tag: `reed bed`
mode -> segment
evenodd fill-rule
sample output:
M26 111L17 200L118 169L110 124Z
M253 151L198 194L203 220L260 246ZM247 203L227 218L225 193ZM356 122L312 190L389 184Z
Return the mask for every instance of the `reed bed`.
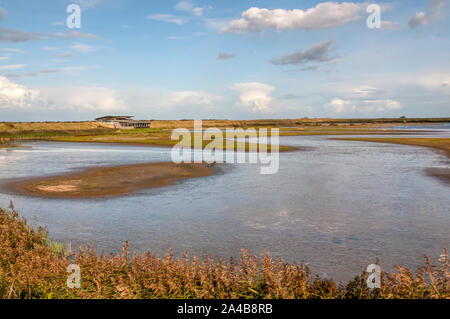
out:
M186 255L182 258L174 258L170 250L163 258L151 253L131 254L126 243L121 254L108 256L97 254L92 247L82 247L75 253L65 250L62 245L51 242L45 229L33 229L12 207L7 210L0 210L0 298L15 299L19 298L88 299L116 299L120 298L133 299L159 298L258 299L320 299L445 299L450 297L449 262L447 251L443 251L438 264L434 265L426 256L425 263L414 272L406 268L398 267L395 274L382 273L382 284L380 289L368 289L366 285L366 275L362 274L346 284L337 284L331 280L313 276L309 268L303 264L296 265L287 263L280 259L274 259L268 253L261 256L251 256L244 250L239 260L231 259L227 261L208 259L190 258ZM69 264L78 264L81 269L81 289L70 289L66 284L68 274L65 270Z

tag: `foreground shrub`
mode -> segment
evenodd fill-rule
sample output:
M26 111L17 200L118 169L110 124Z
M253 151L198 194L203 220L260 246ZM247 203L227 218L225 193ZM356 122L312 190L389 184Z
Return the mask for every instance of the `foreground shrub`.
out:
M429 259L425 258L425 266L418 268L416 275L406 268L398 267L398 272L393 274L382 273L382 285L380 289L371 290L367 288L364 274L344 285L312 275L307 266L289 264L280 259L273 259L268 253L260 257L251 256L244 250L240 260L231 259L226 262L209 258L202 260L196 257L191 259L186 255L181 259L173 257L170 251L162 258L150 253L136 254L131 255L126 243L120 255L110 256L99 255L90 247L79 247L79 251L73 255L63 250L62 246L51 242L46 231L42 229L33 229L12 209L8 211L0 210L0 298L226 298L346 298L387 298L391 299L406 298L450 298L449 258L445 250L441 256L439 266L433 265ZM66 270L67 266L74 263L81 267L81 289L71 289L66 286L67 275Z

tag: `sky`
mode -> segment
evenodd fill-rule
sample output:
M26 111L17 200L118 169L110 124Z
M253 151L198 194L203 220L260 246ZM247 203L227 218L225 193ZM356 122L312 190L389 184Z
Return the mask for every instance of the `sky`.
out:
M406 117L450 117L450 0L416 0L381 2L370 1L338 2L299 0L258 1L212 0L173 1L167 0L0 0L0 121L74 121L91 120L102 115L133 115L138 119L242 119L324 117L343 118ZM380 9L380 28L369 28L368 22L376 22L366 8L375 3ZM80 7L79 28L71 22L77 21L67 9L72 3Z

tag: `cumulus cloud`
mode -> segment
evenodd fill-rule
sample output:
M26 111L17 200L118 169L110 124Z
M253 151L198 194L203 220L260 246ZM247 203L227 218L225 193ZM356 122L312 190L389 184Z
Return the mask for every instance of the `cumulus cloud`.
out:
M23 86L13 82L6 78L7 77L0 76L0 109L13 108L27 108L31 106L34 101L36 101L39 96L39 92L35 90L29 89Z
M267 113L271 112L274 100L271 94L275 89L273 86L266 84L258 82L249 82L245 83L238 83L233 86L233 89L239 93L239 100L238 105L254 113Z
M383 112L402 109L401 104L397 101L391 99L375 100L362 100L356 101L348 100L344 100L340 98L335 98L330 102L324 105L326 111L339 114L346 113L370 113Z
M346 2L342 3L328 2L323 2L312 8L306 10L296 9L292 10L278 9L273 10L262 8L252 7L242 13L242 18L230 21L221 31L225 32L240 33L259 32L266 29L281 30L299 29L303 30L320 29L324 29L338 26L360 19L359 13L362 7L361 4Z
M226 53L219 53L218 57L217 58L218 60L222 60L231 59L235 58L236 54L234 53L230 54Z
M0 109L15 108L39 110L49 109L54 110L81 111L95 111L93 110L108 111L125 110L126 106L124 101L118 97L115 91L107 88L99 87L76 87L72 86L54 87L45 87L37 89L31 89L16 83L5 77L0 76Z
M273 58L270 62L275 65L301 64L305 64L310 62L314 62L319 63L328 62L333 60L337 57L330 57L330 48L333 43L332 39L315 44L306 50L297 52L291 53L285 56Z
M181 25L184 23L183 19L182 19L171 14L155 14L147 16L147 19L164 22L178 24L176 25Z

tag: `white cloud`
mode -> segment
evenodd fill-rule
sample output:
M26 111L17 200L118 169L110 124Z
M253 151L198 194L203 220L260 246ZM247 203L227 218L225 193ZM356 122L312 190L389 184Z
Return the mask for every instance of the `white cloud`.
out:
M174 8L179 11L192 11L194 9L194 5L190 2L186 1L182 1L178 3L177 3Z
M272 109L274 100L271 94L275 89L273 86L266 84L258 82L249 82L245 83L238 83L233 86L233 89L239 93L239 101L238 106L241 106L254 113L269 113L273 111Z
M70 66L61 68L45 69L36 70L31 72L25 73L12 73L6 74L4 75L8 78L33 77L38 76L42 74L59 73L78 73L82 71L86 71L92 69L102 67L99 65L82 65L78 66Z
M31 32L26 32L18 30L0 27L0 42L23 42L48 39L52 37L52 35L47 34L43 33Z
M409 85L417 85L430 91L443 93L450 94L450 72L446 72L427 72L415 73L407 75L408 77L402 78L404 79L399 79L398 83L403 83Z
M64 36L65 38L74 39L81 39L85 38L96 39L101 39L106 41L108 40L96 34L90 33L80 32L72 30L67 30L69 31L66 31Z
M25 53L25 51L15 48L3 48L2 50L7 53L12 54Z
M85 53L92 52L98 49L96 48L98 47L87 44L78 42L76 42L72 44L71 48L79 52Z
M74 0L71 2L74 2L80 5L83 9L87 9L94 8L102 2L104 1L102 0Z
M76 56L75 55L73 52L63 52L58 54L57 53L57 57L62 57L64 58Z
M193 14L196 16L202 16L203 14L204 8L194 8L193 10Z
M346 113L370 113L383 112L402 109L401 104L397 101L391 99L371 100L344 100L339 98L335 98L330 102L324 105L326 111L339 114Z
M6 56L2 56L4 57L0 57L0 61L2 61L10 59L12 57Z
M115 91L107 88L99 87L77 87L73 86L53 87L44 87L37 89L31 89L11 81L7 77L0 76L0 109L13 108L18 108L27 109L31 108L35 111L48 109L53 110L63 110L80 112L89 111L103 111L126 110L125 102L118 97Z
M222 32L244 33L253 32L259 32L265 29L283 30L296 29L308 30L315 29L322 29L334 27L360 19L359 13L362 7L361 4L346 2L340 4L332 2L319 3L316 7L305 10L297 9L291 10L279 9L271 10L263 8L252 7L242 13L242 18L229 22L222 30Z
M381 28L387 30L397 30L401 29L401 26L397 23L389 21L381 21Z
M199 91L180 91L171 93L168 102L169 106L188 106L190 105L208 107L212 107L222 100L222 97L217 95L205 92Z
M31 106L34 101L36 101L39 95L39 92L25 87L21 85L15 83L6 78L7 77L0 76L0 109L11 108L27 108Z
M125 110L126 106L124 101L118 97L116 92L111 89L100 87L87 87L66 86L62 87L46 87L40 89L41 94L45 101L43 107L50 109L59 109L75 111L94 111L92 110L104 111Z
M0 65L0 70L9 70L20 69L26 67L26 65L24 64L17 64L13 65Z
M153 14L155 15L150 15L146 18L152 20L165 22L172 23L176 24L181 25L184 23L183 19L182 19L171 14Z
M188 1L182 1L178 3L177 3L174 8L178 11L184 11L191 12L193 15L198 16L202 16L203 14L204 8L196 7L190 2Z

